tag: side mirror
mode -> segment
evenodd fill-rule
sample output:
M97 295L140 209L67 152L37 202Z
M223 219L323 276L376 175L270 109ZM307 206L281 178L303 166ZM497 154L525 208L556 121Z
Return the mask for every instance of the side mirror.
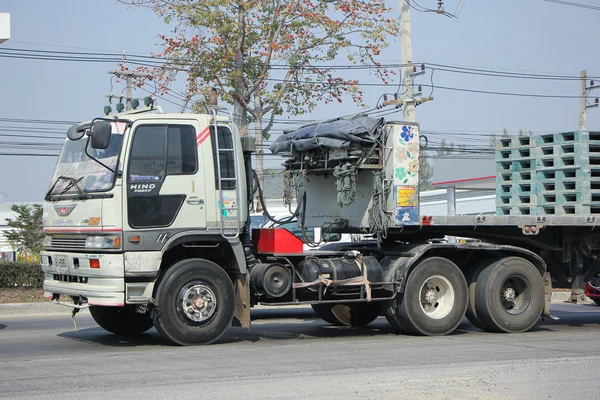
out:
M84 136L85 132L89 127L89 125L74 125L69 128L67 132L67 136L70 140L75 141L79 140L80 139Z
M91 139L91 148L102 150L107 149L110 143L112 128L111 123L106 121L99 120L94 123L91 129L88 133Z

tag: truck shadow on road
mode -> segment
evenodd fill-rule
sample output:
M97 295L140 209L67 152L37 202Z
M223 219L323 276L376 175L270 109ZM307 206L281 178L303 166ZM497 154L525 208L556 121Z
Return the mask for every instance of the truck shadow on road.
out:
M358 340L364 338L397 336L410 338L410 337L394 331L384 317L380 317L372 323L365 327L357 328L333 326L319 319L312 310L307 308L291 309L272 308L252 310L252 329L248 330L241 328L230 328L221 339L217 341L214 345L225 345L237 343L256 343L268 341L354 338ZM164 346L171 347L170 343L161 337L156 330L152 329L145 334L133 338L111 334L98 327L94 327L61 333L57 336L84 344L114 347L159 347ZM566 327L583 328L600 325L600 307L593 305L563 305L557 309L553 310L552 315L559 317L558 320L545 319L540 321L530 332L553 332L562 330ZM497 333L485 332L473 326L465 319L450 336L469 334L497 335ZM4 328L0 323L0 329Z
M367 326L358 328L334 326L327 323L318 318L311 309L287 310L276 309L270 310L252 310L252 326L250 330L232 327L213 345L224 345L243 342L250 343L296 339L321 339L378 337L397 336L411 337L395 332L384 317L380 317L375 321ZM56 336L84 344L97 345L116 347L161 346L172 346L169 342L162 338L154 328L144 334L134 338L111 334L98 327L60 333ZM465 334L475 329L468 323L464 323L449 336Z

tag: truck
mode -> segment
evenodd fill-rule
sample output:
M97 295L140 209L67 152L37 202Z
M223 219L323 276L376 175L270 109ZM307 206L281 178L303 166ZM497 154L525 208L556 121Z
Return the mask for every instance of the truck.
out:
M323 238L349 233L365 240L332 242L306 252L303 247L311 238L300 239L283 228L250 229L249 205L254 200L257 177L251 167L256 148L254 137L241 136L230 111L213 105L203 114L165 113L150 101L148 107L98 117L69 128L45 199L44 212L44 250L41 254L45 296L73 309L73 314L87 307L98 326L117 335L139 335L154 327L166 339L176 345L212 344L232 326L251 328L251 309L258 305L282 306L311 305L318 317L333 325L361 327L384 315L395 331L413 335L446 335L454 331L465 317L475 326L486 331L516 333L529 331L543 317L549 318L553 282L569 282L582 296L586 276L597 271L599 244L597 209L579 198L560 205L572 214L549 213L560 208L558 203L530 201L538 195L536 184L558 198L566 188L592 181L595 196L597 170L592 156L586 157L592 167L574 167L544 164L536 170L538 159L526 159L541 150L541 160L578 147L552 137L539 147L533 139L503 138L498 151L498 213L493 216L431 216L419 214L418 161L423 139L417 123L395 122L364 115L323 121L280 136L270 149L285 156L283 179L296 198L297 209L291 211L301 231L320 227ZM598 134L588 133L588 150L593 152ZM538 175L553 171L556 180L536 181ZM441 239L451 236L476 239L457 243ZM575 170L572 180L558 173ZM259 185L256 196L265 202Z

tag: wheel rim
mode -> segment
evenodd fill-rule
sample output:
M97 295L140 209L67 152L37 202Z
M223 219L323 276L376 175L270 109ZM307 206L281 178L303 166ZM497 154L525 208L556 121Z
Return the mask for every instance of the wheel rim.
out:
M503 283L500 289L500 297L502 305L507 312L514 315L523 313L528 307L531 301L531 289L529 284L523 277L514 275L507 278Z
M441 319L448 315L454 306L455 295L453 286L446 277L439 275L435 275L428 278L423 284L420 291L420 305L423 312L429 317L433 319Z
M180 314L192 322L199 323L205 322L211 318L215 313L217 306L217 299L215 293L210 287L203 283L197 282L191 282L182 287L178 294L177 300L178 310Z

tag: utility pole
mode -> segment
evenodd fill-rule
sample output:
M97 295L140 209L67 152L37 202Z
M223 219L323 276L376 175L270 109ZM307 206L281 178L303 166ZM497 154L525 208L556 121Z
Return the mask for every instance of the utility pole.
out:
M593 79L590 83L590 86L587 86L587 71L582 69L581 74L580 104L579 125L579 130L583 131L587 130L587 108L599 107L599 100L600 99L596 98L594 103L589 105L587 103L587 98L591 90L595 89L600 88L600 85L595 85Z
M147 76L144 74L139 74L135 72L131 71L112 70L108 73L114 75L119 78L125 79L126 83L126 92L124 97L126 101L125 106L125 110L132 110L131 103L132 98L133 82L133 78L144 78ZM113 96L111 92L111 97L123 98L123 96Z
M403 99L403 120L409 122L416 122L416 105L413 98L413 89L414 81L412 64L412 39L409 0L400 0L400 19L401 73L403 92L402 101Z
M414 86L415 77L425 74L425 66L422 64L418 71L417 66L412 63L412 39L410 13L410 9L409 2L412 0L400 0L400 43L401 77L403 92L399 99L385 101L383 105L395 104L399 104L403 106L403 120L407 122L416 122L416 106L427 101L433 100L433 97L422 97L421 89L421 85L418 86L418 90L416 93Z

